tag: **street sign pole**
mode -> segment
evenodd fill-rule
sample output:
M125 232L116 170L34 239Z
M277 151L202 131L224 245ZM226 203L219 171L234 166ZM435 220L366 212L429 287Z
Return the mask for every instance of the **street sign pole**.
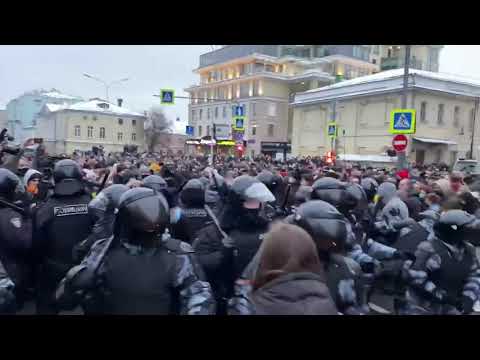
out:
M406 44L405 49L405 62L403 82L402 104L402 108L405 109L407 108L408 80L409 74L410 50L411 46ZM406 151L401 152L397 153L397 169L399 170L407 168L408 166L406 155Z

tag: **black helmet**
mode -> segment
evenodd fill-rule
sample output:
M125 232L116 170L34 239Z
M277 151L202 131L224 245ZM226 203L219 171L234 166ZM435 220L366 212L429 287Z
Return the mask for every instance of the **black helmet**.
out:
M101 191L97 196L88 206L94 206L97 199L101 199L106 206L104 211L114 211L119 205L120 199L123 194L130 189L127 186L122 184L114 184Z
M337 179L325 177L318 180L312 185L312 189L311 200L321 200L325 201L339 209L344 214L349 211L354 209L357 205L357 201L355 197L350 193L346 189L346 185L338 180Z
M265 185L261 182L255 178L247 175L243 175L236 178L233 182L230 188L230 194L229 198L231 203L235 204L240 206L245 201L250 199L257 200L263 203L275 201L275 197Z
M317 200L311 200L299 206L295 214L291 217L291 221L305 230L311 235L316 244L319 251L324 253L335 252L339 253L344 252L347 235L347 226L344 216L333 206L325 201Z
M474 216L462 210L449 210L442 214L439 220L434 225L434 231L436 236L443 241L450 244L460 243L464 241L468 241L475 240L480 235L480 231L476 229L479 227L475 226L477 222L477 218Z
M0 168L0 197L10 201L14 199L15 191L19 183L19 178L12 172L4 168Z
M294 197L296 206L298 206L308 201L310 197L312 191L312 187L303 185L301 186L300 186L296 192Z
M167 188L167 183L161 176L157 175L149 175L143 179L143 185L144 187L152 189L158 192L160 192L162 188L163 189Z
M376 180L372 178L365 178L361 180L361 185L365 192L367 196L367 198L369 202L373 201L374 197L375 196L379 186Z
M180 194L180 198L183 205L193 207L202 207L205 203L205 191L204 184L198 179L190 179L185 185L182 190Z
M267 170L262 170L256 177L256 179L263 183L271 192L275 192L275 191L279 185L282 180L271 172Z
M354 197L357 203L356 209L360 210L364 210L368 208L368 203L367 196L363 188L359 184L353 183L348 185L346 190L350 195Z
M132 230L142 233L158 233L163 232L166 227L169 223L169 206L163 195L156 193L151 189L139 187L131 189L125 192L120 198L118 209L119 210L117 220L121 224L126 224Z
M72 179L81 180L83 176L82 171L78 163L70 159L65 159L56 163L54 169L53 175L55 183L59 182L66 179Z

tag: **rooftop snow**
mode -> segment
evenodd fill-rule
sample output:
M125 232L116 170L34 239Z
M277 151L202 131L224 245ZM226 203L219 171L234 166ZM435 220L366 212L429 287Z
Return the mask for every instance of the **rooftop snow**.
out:
M47 104L48 111L53 112L65 110L81 111L90 112L96 112L100 113L118 115L131 116L144 117L144 115L137 113L125 108L103 101L93 100L94 101L82 102L77 103L70 105L65 105ZM108 110L98 106L100 104L109 104Z
M363 161L370 162L384 162L386 163L395 162L397 158L395 157L391 157L383 155L369 155L349 154L337 154L337 159L343 161L359 162Z
M311 93L325 91L355 85L380 81L400 77L404 75L404 68L401 69L397 69L385 71L374 74L343 81L335 84L315 89L309 90L303 93ZM480 79L471 78L452 74L431 72L422 70L410 69L408 73L418 75L427 78L458 83L475 86L480 86Z
M453 145L457 145L457 142L453 141L446 140L440 139L423 138L419 137L414 137L413 139L421 142L428 143L440 144Z
M52 91L50 92L41 93L43 94L41 95L52 98L65 99L77 100L80 99L81 101L81 97L76 96L72 96L60 93L61 92Z

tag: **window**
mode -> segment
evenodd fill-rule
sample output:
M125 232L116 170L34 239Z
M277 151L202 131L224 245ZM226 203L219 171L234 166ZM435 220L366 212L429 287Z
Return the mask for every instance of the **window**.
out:
M119 142L123 141L123 134L124 133L120 132L118 133L117 134L117 138Z
M456 128L458 128L460 124L460 108L459 106L455 106L454 108L453 121L453 126Z
M473 107L470 112L469 127L469 131L472 132L473 132L475 119L475 110Z
M203 116L203 109L199 109L199 119L202 120Z
M214 115L215 119L218 118L218 107L215 107Z
M198 136L201 137L202 135L202 127L200 124L198 127Z
M96 118L98 117L94 116L91 118L95 121L98 119Z
M420 121L422 122L426 122L426 108L427 104L424 100L421 104L420 115Z
M224 105L222 110L223 114L223 118L226 118L227 114L226 108Z
M132 141L136 141L136 133L132 133L131 135L131 139Z
M87 129L87 136L88 138L92 138L93 136L93 126L88 126Z
M376 59L372 59L372 64L376 64Z
M253 115L256 115L256 103L252 103L252 111Z
M191 112L191 116L192 120L195 120L196 112L197 111L193 110Z
M273 135L274 137L274 126L273 124L269 124L268 127L268 136L272 137Z
M378 55L379 54L379 50L380 46L378 45L373 45L373 53Z
M437 122L439 125L444 123L444 104L439 104L438 107L438 113Z
M88 116L84 115L86 116L83 116L83 120L88 120Z
M132 126L135 127L136 125L136 120L134 119L132 119Z
M119 125L123 125L123 119L122 118L118 118L118 123Z
M79 125L76 125L74 129L74 133L76 137L80 137L81 135L81 129Z
M103 127L100 128L99 137L102 139L106 138L105 137L105 128Z
M256 135L256 130L257 126L255 125L253 125L251 129L251 135L254 136Z
M277 108L276 105L278 104L274 103L269 103L268 110L268 116L276 116L276 112Z
M207 119L210 119L211 117L211 110L209 107L207 110Z
M206 130L206 135L209 136L210 136L210 125L207 125Z

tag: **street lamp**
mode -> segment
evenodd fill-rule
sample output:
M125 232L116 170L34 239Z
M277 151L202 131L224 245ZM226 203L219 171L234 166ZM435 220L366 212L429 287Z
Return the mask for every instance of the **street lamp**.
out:
M99 78L86 73L83 73L83 76L97 81L101 83L105 86L106 94L106 99L108 103L109 101L109 88L113 85L122 82L128 81L129 79L130 78L125 78L113 81L109 83L108 83L103 80Z

